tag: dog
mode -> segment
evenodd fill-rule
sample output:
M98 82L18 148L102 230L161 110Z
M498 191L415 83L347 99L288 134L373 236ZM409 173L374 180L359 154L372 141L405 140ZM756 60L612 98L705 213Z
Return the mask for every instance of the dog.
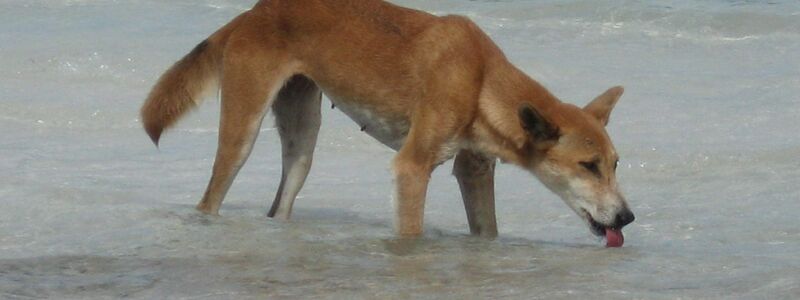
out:
M197 209L206 214L217 215L223 200L236 175L249 156L266 112L273 111L282 146L282 177L268 216L288 220L293 203L309 172L320 125L321 95L326 94L333 104L360 125L363 131L397 152L392 162L396 188L395 201L395 232L403 238L422 235L424 206L430 174L435 167L455 156L453 173L459 184L472 235L496 237L494 174L496 159L525 168L565 201L588 225L595 235L621 239L621 229L635 219L617 185L615 173L619 157L604 127L608 122L611 111L624 91L622 87L612 87L582 108L563 102L510 63L498 46L472 21L459 15L438 16L376 0L263 0L208 37L162 75L149 94L140 112L144 128L156 146L163 132L199 103L205 92L221 90L221 114L218 148L210 181Z

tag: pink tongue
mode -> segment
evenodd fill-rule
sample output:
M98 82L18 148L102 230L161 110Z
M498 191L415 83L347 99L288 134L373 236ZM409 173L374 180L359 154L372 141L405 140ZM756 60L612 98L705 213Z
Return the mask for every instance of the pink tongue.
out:
M606 247L620 247L622 246L624 242L624 238L622 233L621 230L617 229L613 229L607 228L605 232L606 236L607 244L606 242Z

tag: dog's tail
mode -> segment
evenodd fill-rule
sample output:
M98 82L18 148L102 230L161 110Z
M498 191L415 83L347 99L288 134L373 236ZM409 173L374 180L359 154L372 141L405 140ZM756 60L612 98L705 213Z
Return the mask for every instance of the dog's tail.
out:
M153 142L158 145L160 137L164 130L175 124L182 116L200 103L203 98L205 92L218 91L218 83L220 75L223 48L234 22L230 23L199 44L188 54L176 63L160 77L147 98L141 109L142 122L145 130Z

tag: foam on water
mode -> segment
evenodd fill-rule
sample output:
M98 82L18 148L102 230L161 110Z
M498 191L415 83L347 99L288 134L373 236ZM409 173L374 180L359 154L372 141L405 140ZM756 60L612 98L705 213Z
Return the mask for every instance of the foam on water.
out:
M457 186L445 164L433 176L426 209L426 238L415 242L392 240L390 159L394 153L362 132L341 112L325 109L315 165L288 224L264 218L280 176L278 138L267 124L252 156L235 183L218 218L201 216L192 211L206 184L215 152L218 108L213 100L164 137L159 151L152 146L138 123L138 108L156 77L206 36L254 3L250 1L104 1L36 1L6 0L0 7L0 298L101 298L130 296L138 298L363 298L681 298L800 298L800 191L800 141L797 130L800 101L800 6L796 1L661 1L657 4L631 1L396 1L440 14L467 14L489 33L515 63L563 99L582 105L610 86L621 84L627 88L608 129L623 159L617 176L638 219L625 230L626 244L622 249L605 249L573 213L529 175L509 165L497 168L499 240L470 239Z

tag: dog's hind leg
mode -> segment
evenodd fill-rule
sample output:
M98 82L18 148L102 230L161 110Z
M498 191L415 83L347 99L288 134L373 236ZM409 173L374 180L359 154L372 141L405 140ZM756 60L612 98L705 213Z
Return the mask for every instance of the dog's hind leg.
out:
M294 200L303 186L312 164L313 155L321 122L321 92L314 82L303 76L298 75L292 78L281 91L272 107L276 118L276 125L280 135L282 146L282 175L279 187L268 216L286 220L290 217Z
M471 234L486 237L493 238L497 236L497 229L495 213L494 180L495 164L496 160L468 150L461 150L456 156L454 164L453 173L456 177L460 187Z
M243 44L230 46L226 52L223 64L221 111L218 148L211 178L203 198L197 206L198 210L204 213L216 215L227 192L242 165L246 162L259 132L262 120L273 100L293 71L276 59L270 59L276 57L256 45Z

